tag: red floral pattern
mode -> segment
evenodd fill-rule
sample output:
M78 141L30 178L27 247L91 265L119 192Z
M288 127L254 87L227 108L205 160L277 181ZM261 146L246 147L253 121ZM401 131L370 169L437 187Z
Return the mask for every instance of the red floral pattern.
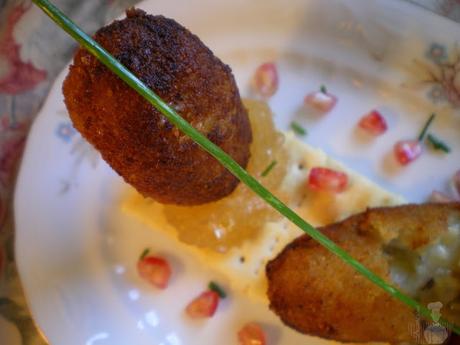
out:
M4 223L5 223L6 216L7 210L7 206L6 197L2 194L5 194L0 190L0 235L2 232ZM1 240L0 242L0 248L1 246Z
M13 33L14 28L26 11L30 8L30 4L28 5L20 4L12 9L7 19L5 28L3 33L0 37L0 59L2 62L2 69L0 69L0 93L17 94L31 89L47 78L47 72L37 68L30 62L25 62L21 60L20 53L21 46L15 41Z
M5 318L16 326L22 339L10 345L29 344L40 345L45 344L36 330L27 309L25 298L15 289L19 284L17 274L14 269L14 264L6 253L12 253L13 231L10 212L15 175L24 146L29 126L40 104L46 96L46 87L36 88L45 81L53 79L61 66L66 63L71 49L70 40L58 42L55 37L40 27L35 27L34 31L27 32L29 22L38 23L38 16L42 18L42 27L49 29L49 22L39 10L34 13L28 12L32 5L30 0L4 0L0 5L0 174L0 299L5 302L0 310L0 319ZM79 23L105 23L107 13L121 13L122 9L133 5L138 0L105 0L105 7L101 7L101 3L96 1L78 2L74 0L56 0L53 2L61 8L63 3L73 7L72 17ZM58 135L67 142L74 134L69 127L61 127ZM53 58L53 63L47 65L48 70L37 67L38 57L42 62ZM60 44L59 54L54 54L43 47ZM5 335L0 333L0 344L3 344ZM17 338L6 335L7 340ZM21 23L21 27L18 32L18 23ZM90 18L86 13L93 13Z
M23 135L16 136L1 142L0 153L0 184L6 187L12 182L13 175L15 171L17 163L22 152L24 146L25 140L25 134Z

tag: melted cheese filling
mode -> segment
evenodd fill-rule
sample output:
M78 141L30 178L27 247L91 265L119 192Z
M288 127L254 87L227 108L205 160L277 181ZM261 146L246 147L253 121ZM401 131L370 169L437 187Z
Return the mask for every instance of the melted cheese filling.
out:
M390 256L390 273L393 281L404 291L419 300L425 305L432 302L440 302L445 306L443 310L451 321L458 323L460 319L460 219L454 218L449 220L449 225L446 232L439 236L437 240L415 251L400 247L396 242L391 243L386 249Z

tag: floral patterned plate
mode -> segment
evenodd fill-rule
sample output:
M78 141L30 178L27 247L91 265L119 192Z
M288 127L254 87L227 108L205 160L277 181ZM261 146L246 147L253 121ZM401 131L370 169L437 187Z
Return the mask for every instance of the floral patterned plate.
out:
M305 139L392 191L403 194L410 201L424 201L434 188L448 193L449 178L460 166L460 57L454 33L459 25L403 2L390 1L308 0L285 1L268 0L220 2L205 0L190 5L188 1L155 0L143 2L140 7L151 13L159 13L175 18L200 36L233 69L243 95L249 97L249 77L260 63L269 60L277 62L280 78L279 90L270 100L278 128L287 129L293 119L310 131ZM72 128L62 100L61 86L66 70L56 81L30 133L17 184L15 204L17 262L27 298L38 325L52 344L137 344L237 344L236 330L247 321L258 320L267 332L269 344L325 343L325 341L300 335L282 325L267 307L232 291L213 318L206 321L189 321L184 315L184 306L213 278L228 286L228 282L183 253L171 240L153 232L120 212L119 201L126 186L98 155ZM447 154L426 148L422 156L410 165L402 167L396 163L392 151L395 141L416 137L431 112L438 115L430 130L450 145L451 152ZM136 261L145 246L168 254L176 273L169 288L161 293L145 284L136 274ZM317 89L323 84L340 99L336 107L325 116L316 116L302 106L304 95ZM385 134L372 140L359 134L355 127L360 118L372 109L377 109L387 118L389 129Z

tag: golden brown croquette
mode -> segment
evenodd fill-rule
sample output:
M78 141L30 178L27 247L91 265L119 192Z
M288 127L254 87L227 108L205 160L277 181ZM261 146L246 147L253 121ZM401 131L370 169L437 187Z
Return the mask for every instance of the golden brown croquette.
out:
M177 129L152 106L84 49L78 49L63 86L66 107L76 129L101 152L102 156L116 172L145 196L155 198L158 202L185 205L195 205L217 200L231 193L239 181L212 157ZM148 15L139 9L129 9L125 19L116 21L96 32L95 40L99 43L204 135L230 155L245 168L249 158L249 148L252 138L250 124L233 76L229 67L221 62L196 36L173 20L160 16Z
M418 326L423 331L423 322L418 319L413 310L374 284L308 236L304 235L293 241L274 259L267 264L266 272L269 283L268 294L271 309L289 326L303 333L343 342L385 342L396 343L405 342L416 343L414 331ZM429 243L436 243L440 236L451 230L457 231L460 226L460 203L446 204L409 205L387 208L371 209L365 212L351 217L341 222L324 227L320 230L359 261L390 283L396 285L391 271L398 254L403 265L410 265L410 259L419 260L422 266L427 258L420 255ZM405 291L425 305L445 296L436 296L436 290L446 277L440 273L435 273L433 278L416 293ZM443 315L452 321L458 320L458 312L452 311L447 302L443 300L444 306Z

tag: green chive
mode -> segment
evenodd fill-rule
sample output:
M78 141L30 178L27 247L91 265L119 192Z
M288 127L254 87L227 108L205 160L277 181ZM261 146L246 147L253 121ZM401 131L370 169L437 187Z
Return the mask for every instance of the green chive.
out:
M446 153L450 153L451 150L449 146L444 142L440 139L431 134L428 134L427 136L427 140L435 150L437 150L442 151Z
M294 121L291 124L291 129L297 134L301 136L303 136L307 134L306 128L305 130L299 123L298 123Z
M325 85L321 85L320 90L322 93L327 94L327 89Z
M277 198L221 149L210 141L186 121L170 107L155 93L151 90L96 42L87 35L57 8L47 0L31 0L40 8L57 24L106 66L149 102L180 130L187 135L206 151L215 157L218 161L266 202L315 240L365 277L391 295L415 310L421 316L439 323L445 327L452 329L455 333L460 334L460 327L450 323L443 319L436 320L430 310L388 283L383 279L364 266L347 252L304 220L296 213Z
M436 115L435 113L432 113L424 126L419 136L418 135L418 140L419 142L423 141L424 138L428 129L433 121Z
M208 288L213 291L217 293L221 299L226 298L227 294L226 293L218 284L213 281L212 281L208 284Z
M141 254L139 258L139 260L142 260L149 254L150 250L149 248L146 248Z
M277 161L275 160L271 162L265 169L261 174L262 177L266 177L276 165L277 163Z

